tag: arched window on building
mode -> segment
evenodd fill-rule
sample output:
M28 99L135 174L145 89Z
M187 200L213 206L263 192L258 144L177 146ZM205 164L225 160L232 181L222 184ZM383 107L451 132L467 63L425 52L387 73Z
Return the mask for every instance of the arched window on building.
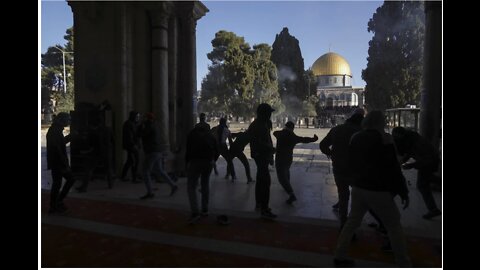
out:
M331 93L327 95L326 106L328 107L332 107L337 105L338 101L338 97L334 94Z
M351 106L358 106L358 95L356 93L352 93L351 96Z

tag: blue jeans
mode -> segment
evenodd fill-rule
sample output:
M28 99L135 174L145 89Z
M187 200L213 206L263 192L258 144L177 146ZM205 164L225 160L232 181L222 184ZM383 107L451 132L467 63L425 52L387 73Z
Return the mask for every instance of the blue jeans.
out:
M150 153L146 154L145 160L144 173L144 179L148 194L152 194L153 192L151 181L151 174L152 172L166 180L168 184L172 187L176 186L169 176L166 173L163 169L162 164L162 158L163 156L161 152L152 152L154 153Z

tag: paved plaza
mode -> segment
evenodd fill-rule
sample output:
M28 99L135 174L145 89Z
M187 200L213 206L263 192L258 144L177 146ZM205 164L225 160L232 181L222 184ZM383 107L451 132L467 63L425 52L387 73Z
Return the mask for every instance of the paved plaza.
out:
M298 144L294 151L294 162L291 169L291 183L298 199L292 207L284 202L289 197L278 182L274 168L270 170L272 181L270 197L270 206L273 212L279 216L276 222L282 222L300 224L317 224L333 228L338 228L338 220L337 213L330 208L337 200L337 193L331 169L331 161L319 151L319 142L327 133L330 129L296 128L295 133L300 136L312 137L314 133L320 138L317 142L306 144ZM171 197L169 196L170 188L166 183L154 183L155 197L150 200L140 200L139 197L145 194L146 190L143 183L122 182L117 180L112 189L108 189L106 182L100 179L91 182L87 193L78 193L73 187L68 198L85 199L101 202L108 202L165 209L172 209L185 214L180 217L180 224L187 223L189 207L186 184L186 178L179 178L177 183L179 187L178 192ZM259 213L254 211L255 203L255 184L247 184L244 168L238 159L234 160L235 169L237 174L237 180L233 182L224 178L226 170L226 162L221 157L217 163L219 176L211 175L210 188L210 215L224 214L234 217L255 220L259 218ZM425 237L442 241L442 217L437 217L431 220L426 220L421 217L427 211L420 194L415 186L416 170L403 171L409 183L410 205L406 210L401 210L402 222L407 235L412 236ZM42 198L46 198L50 185L50 171L46 170L45 136L46 130L42 129L41 170L41 179ZM55 223L57 227L62 218L68 221L68 217L50 218L45 211L42 215L42 226L51 225ZM255 176L256 170L255 162L250 157L250 150L247 145L245 153L249 159L252 175ZM366 225L374 220L367 214L361 227L366 230L372 229ZM231 124L230 128L233 133L247 126L243 124ZM434 192L434 196L441 209L442 197L440 192Z

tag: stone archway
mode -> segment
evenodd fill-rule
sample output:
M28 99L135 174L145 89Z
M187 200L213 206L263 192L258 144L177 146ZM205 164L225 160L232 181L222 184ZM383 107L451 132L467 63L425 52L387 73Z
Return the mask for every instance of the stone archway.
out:
M338 104L339 97L335 94L333 93L329 93L327 94L326 103L326 107L332 108L333 107L337 106Z
M104 101L108 101L112 112L111 127L115 138L116 166L117 173L123 161L121 143L122 125L131 109L143 112L153 112L161 126L164 150L168 152L175 171L182 171L184 167L183 161L185 136L194 124L193 96L196 91L196 21L207 13L208 9L200 1L164 1L124 2L68 1L73 11L75 38L75 99L77 103L86 103L99 104Z

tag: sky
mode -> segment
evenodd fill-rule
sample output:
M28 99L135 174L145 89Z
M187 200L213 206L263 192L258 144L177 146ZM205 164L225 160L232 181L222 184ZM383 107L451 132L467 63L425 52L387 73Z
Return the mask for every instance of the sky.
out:
M364 87L365 83L361 78L362 69L366 69L368 52L368 43L374 34L367 31L367 23L378 7L382 5L384 1L202 1L210 11L197 22L197 90L201 90L201 82L208 72L208 67L211 63L206 56L212 49L211 42L216 32L223 30L234 32L237 36L241 36L252 46L261 43L273 44L276 35L280 33L284 27L288 28L290 34L298 40L304 62L305 69L309 69L320 56L330 51L337 53L344 57L350 65L353 77L353 86ZM54 0L48 1L42 0L41 5L41 53L45 53L48 47L58 44L63 45L67 42L63 38L67 28L73 26L73 14L70 7L64 0Z

